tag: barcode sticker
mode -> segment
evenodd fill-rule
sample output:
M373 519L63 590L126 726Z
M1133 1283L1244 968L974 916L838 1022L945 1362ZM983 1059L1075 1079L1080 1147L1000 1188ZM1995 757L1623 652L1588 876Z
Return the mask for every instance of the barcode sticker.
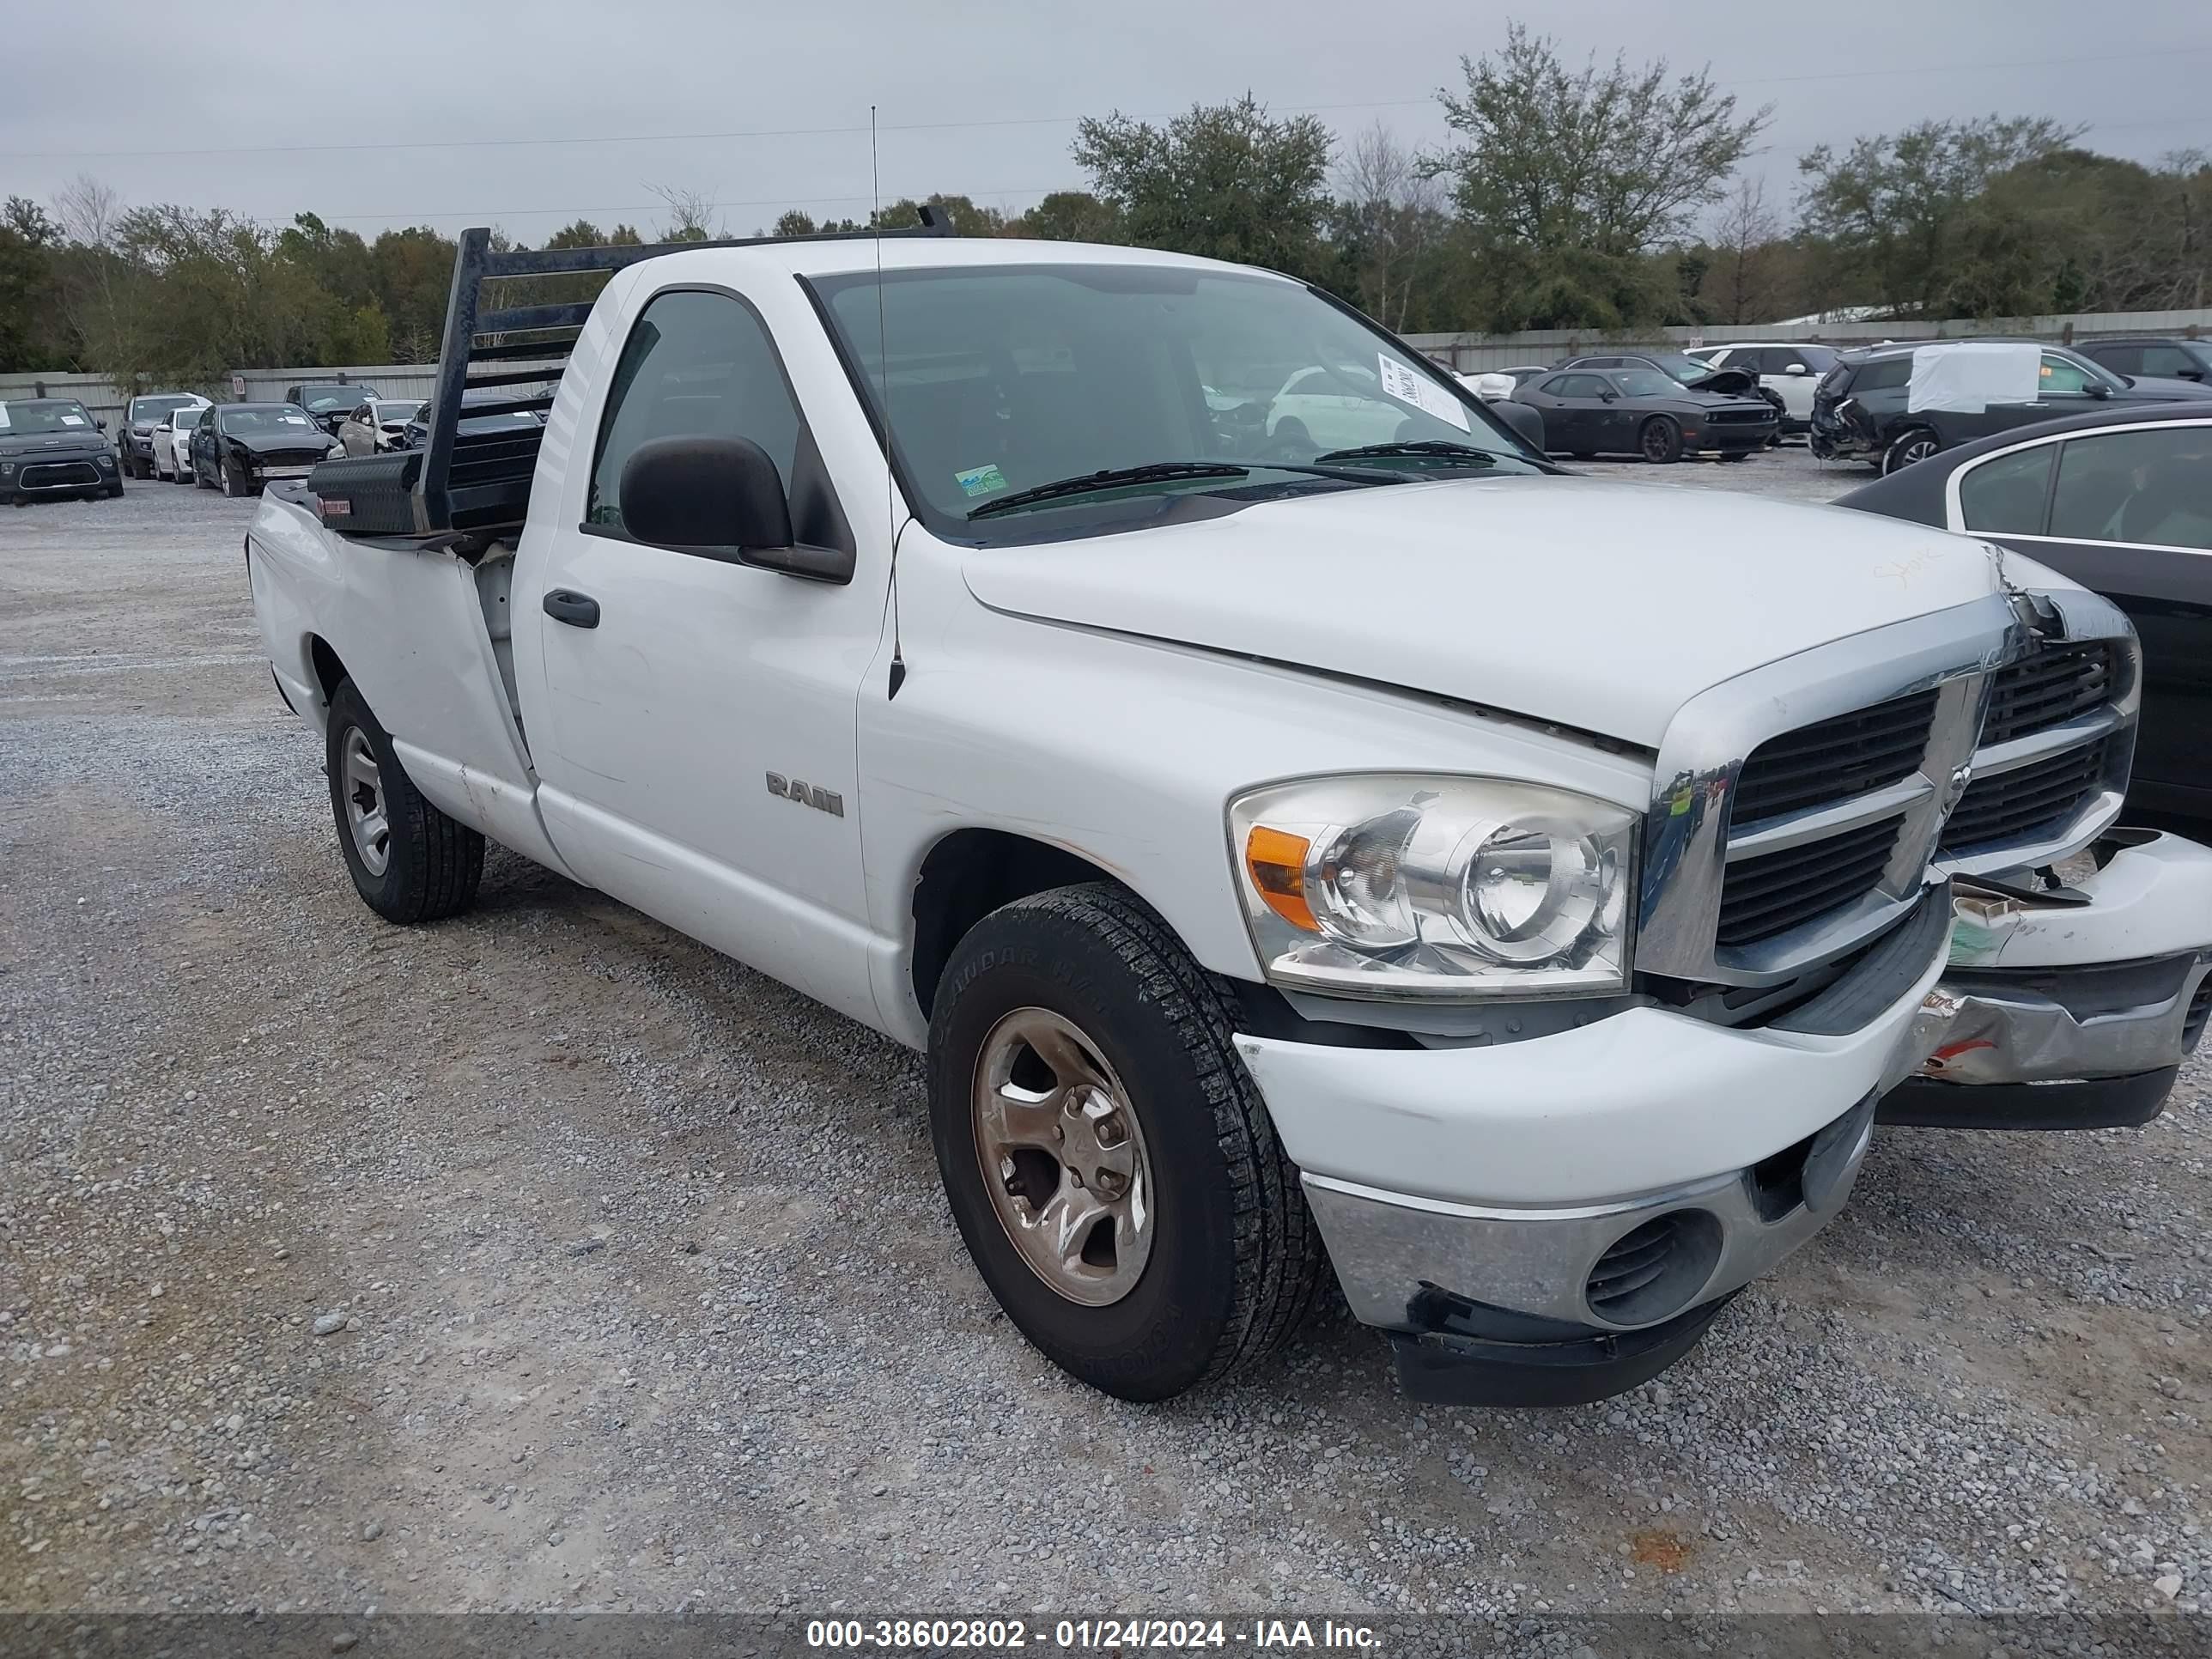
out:
M1382 388L1387 395L1454 426L1463 432L1471 430L1467 410L1443 388L1387 356L1378 352L1378 363Z

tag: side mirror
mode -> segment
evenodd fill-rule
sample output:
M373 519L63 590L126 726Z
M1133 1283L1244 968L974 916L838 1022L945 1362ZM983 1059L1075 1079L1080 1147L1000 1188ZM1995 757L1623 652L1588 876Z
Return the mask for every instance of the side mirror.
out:
M1489 412L1511 429L1540 454L1546 450L1546 435L1541 412L1531 405L1512 401L1500 400L1486 404Z
M2102 399L2109 398L2112 394L2109 387L2100 382L2090 381L2086 384L2084 388L2086 394L2094 398Z
M669 437L641 444L623 466L620 496L626 529L641 542L827 582L848 583L854 575L854 557L842 550L794 544L787 495L774 461L757 443L735 437Z
M94 421L95 430L105 432L107 428L107 423L104 418L95 416Z
M2175 378L2188 380L2192 381L2202 382L2205 378L2205 370L2200 368L2185 368L2175 370Z
M1617 392L1609 390L1601 392L1597 394L1601 401L1609 404L1618 401L1619 396Z
M1809 372L1805 365L1800 362L1793 362L1786 366L1784 373L1792 375L1803 375Z

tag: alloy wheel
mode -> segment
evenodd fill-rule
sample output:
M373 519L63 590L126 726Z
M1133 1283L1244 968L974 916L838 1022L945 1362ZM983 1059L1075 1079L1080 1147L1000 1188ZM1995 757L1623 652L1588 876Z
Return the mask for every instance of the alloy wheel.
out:
M975 1148L994 1210L1024 1263L1058 1295L1083 1306L1105 1306L1119 1301L1135 1287L1149 1257L1155 1226L1153 1181L1142 1130L1125 1089L1085 1033L1060 1014L1031 1006L1011 1011L995 1024L982 1043L975 1070L971 1110Z

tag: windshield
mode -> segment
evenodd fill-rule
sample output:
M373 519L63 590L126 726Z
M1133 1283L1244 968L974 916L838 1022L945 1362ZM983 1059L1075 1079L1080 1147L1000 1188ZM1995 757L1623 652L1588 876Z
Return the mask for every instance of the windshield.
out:
M312 413L325 414L357 407L363 399L371 395L369 389L356 386L305 386L300 392L300 404Z
M818 280L831 319L890 437L902 476L923 514L960 522L995 498L1094 473L1162 463L1212 464L1212 474L1147 477L1128 487L1144 495L1225 490L1274 492L1390 481L1437 458L1376 459L1318 485L1313 474L1288 471L1329 452L1404 442L1453 443L1479 450L1484 467L1541 469L1485 418L1452 379L1301 287L1278 278L1142 264L1040 266L856 274ZM1099 505L1096 493L1029 503L985 521L1004 525L1028 512ZM890 338L888 386L882 340Z
M1629 397L1637 398L1667 397L1677 392L1676 383L1665 375L1649 369L1631 369L1615 373L1613 378L1620 391Z
M28 400L0 404L0 431L19 434L91 434L94 429L94 421L82 404L73 400Z
M1840 355L1833 349L1820 345L1802 344L1788 348L1795 355L1796 360L1804 363L1808 372L1816 375L1824 374L1840 362Z
M196 405L203 400L188 395L142 397L131 400L130 418L135 423L158 423L163 416L175 410Z
M1678 382L1690 385L1717 373L1712 365L1698 362L1681 354L1668 354L1648 359L1656 368Z
M299 409L289 404L223 407L218 412L218 424L224 432L237 434L320 435L320 432Z

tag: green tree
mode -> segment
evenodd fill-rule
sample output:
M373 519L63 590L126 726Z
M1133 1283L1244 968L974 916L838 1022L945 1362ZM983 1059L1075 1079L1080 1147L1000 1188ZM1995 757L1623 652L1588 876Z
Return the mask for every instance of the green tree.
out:
M0 210L0 373L63 367L69 360L55 288L55 254L61 235L41 206L27 198L10 196Z
M1823 144L1800 157L1803 229L1827 241L1836 255L1835 272L1859 303L1875 303L1903 315L1939 315L1972 295L1978 301L2022 284L2018 251L2003 228L1986 217L1969 228L1975 204L2001 175L2064 151L2079 131L2045 118L1990 116L1969 121L1923 121L1897 134L1861 137L1840 153ZM1954 269L1964 246L1971 243L1978 260L1998 262L1970 275Z
M434 362L440 350L456 253L456 243L429 227L418 226L380 233L370 247L374 296L387 319L393 362L406 363Z
M1319 276L1329 263L1321 236L1329 205L1327 182L1333 144L1328 131L1312 115L1276 120L1248 94L1235 103L1197 106L1158 128L1120 114L1081 121L1073 157L1091 174L1092 192L1116 215L1122 240L1136 245L1252 264L1305 276Z
M1007 234L1036 239L1113 244L1127 240L1120 210L1088 191L1062 191L1048 193L1037 204L1009 222Z
M1430 168L1449 181L1454 208L1473 234L1478 257L1494 266L1495 327L1616 327L1658 319L1674 306L1673 283L1650 256L1681 239L1697 213L1722 198L1729 179L1771 119L1771 106L1740 115L1736 98L1717 90L1706 69L1674 76L1663 58L1632 70L1620 56L1601 68L1594 56L1577 72L1565 66L1553 41L1514 23L1500 52L1461 61L1464 88L1437 94L1455 142L1429 161Z

